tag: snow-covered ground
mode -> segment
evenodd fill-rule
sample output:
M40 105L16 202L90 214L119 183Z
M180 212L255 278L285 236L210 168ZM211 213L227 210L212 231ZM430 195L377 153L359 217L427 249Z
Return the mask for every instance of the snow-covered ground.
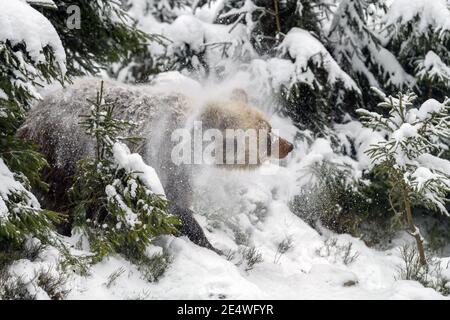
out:
M281 299L444 299L437 292L414 281L396 280L401 260L398 246L406 239L399 239L388 251L379 251L368 247L360 240L347 235L333 235L329 233L322 236L290 211L286 204L289 188L283 188L291 179L292 172L289 168L280 168L277 176L261 175L258 171L246 173L217 172L205 174L199 201L209 205L212 199L216 199L216 214L210 216L196 215L213 244L224 252L224 257L195 245L185 238L165 237L157 242L156 247L164 248L172 257L172 262L161 279L153 283L147 282L137 268L119 256L110 257L93 266L88 277L75 276L67 286L73 287L68 299ZM245 265L239 263L237 256L231 259L225 257L227 253L238 249L236 228L248 237L247 241L262 255L263 261L247 271ZM326 238L337 238L337 247L352 243L353 254L359 254L356 259L346 265L340 252L334 246L327 251ZM278 244L288 237L292 238L292 246L286 253L279 255ZM107 287L109 276L120 269L125 270L113 284ZM231 187L234 192L224 192Z
M362 150L381 137L351 121L336 128L339 134L355 139L356 159L334 153L328 140L318 138L310 144L297 138L294 151L280 163L267 163L257 170L245 171L236 171L205 167L196 173L194 182L195 198L193 209L208 238L214 246L222 251L223 255L195 245L185 237L164 236L153 243L148 252L167 252L172 259L163 276L157 282L149 282L137 267L118 255L109 257L91 267L86 276L72 274L64 287L70 290L67 299L446 299L437 292L414 281L399 280L399 269L404 263L400 255L400 247L407 242L412 242L413 238L406 234L399 234L388 249L382 250L368 247L363 241L346 234L337 235L323 228L320 233L289 210L289 202L312 177L310 165L326 160L349 165L355 177L371 163ZM159 79L159 89L176 87L183 92L202 92L201 85L178 74L169 73ZM33 264L25 260L18 261L12 268L19 277L22 272L30 274L30 269L49 268L56 254L45 250ZM292 141L298 131L289 120L273 114L270 119L274 129L280 130L280 136ZM221 83L219 90L212 84L204 94L212 96L243 82L232 79L227 83ZM250 268L243 257L252 248L262 261ZM74 248L80 239L75 236L67 240ZM38 298L47 298L45 292L38 290ZM74 253L84 255L91 253L74 249ZM442 258L443 265L448 266L449 258ZM344 253L351 243L351 249L347 258ZM280 246L283 242L287 246L280 253ZM44 91L51 92L55 87L48 87ZM449 269L444 271L450 278Z
M122 299L126 298L161 299L444 299L437 292L414 281L396 280L402 261L399 248L404 242L413 240L407 234L399 236L389 250L381 251L367 247L363 241L348 235L337 235L325 230L320 234L290 211L288 203L307 174L303 168L313 160L324 159L330 151L324 142L305 151L304 146L298 145L296 150L282 166L268 164L256 171L235 171L207 168L197 174L195 184L197 192L194 208L197 213L196 218L204 228L213 245L225 254L221 255L193 244L186 238L165 237L156 242L154 251L166 250L173 259L161 280L154 283L147 282L137 268L119 256L108 258L93 267L88 277L74 277L68 299ZM253 246L263 259L250 270L242 259L242 250ZM352 243L351 255L357 258L345 264L342 249ZM109 276L121 269L126 270L113 284L107 287ZM284 123L284 136L291 134L287 120L277 118L272 123ZM284 253L279 253L279 244L290 238L290 248Z

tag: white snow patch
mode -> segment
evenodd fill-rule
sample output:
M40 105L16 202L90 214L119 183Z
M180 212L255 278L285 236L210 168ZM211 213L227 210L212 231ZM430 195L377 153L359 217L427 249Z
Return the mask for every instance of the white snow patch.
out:
M32 60L36 63L41 63L46 61L43 49L48 46L52 48L55 54L56 62L59 66L64 74L66 57L65 52L60 39L56 31L52 25L43 15L26 3L19 0L0 1L0 42L4 42L8 40L14 45L24 42L26 45L26 49Z
M336 81L341 80L347 89L351 89L359 93L361 92L358 87L351 77L341 69L337 63L319 40L313 37L308 31L298 28L292 28L287 34L278 48L284 53L288 53L295 61L295 65L297 80L310 84L312 86L315 77L308 66L308 62L312 60L315 64L321 65L328 71L328 82L333 85Z
M399 24L405 24L411 21L418 16L420 17L419 28L420 32L425 32L428 27L432 27L437 32L443 33L450 30L450 12L447 0L395 0L389 8L384 20L388 24L398 25Z
M152 190L155 194L166 196L160 180L155 170L144 162L142 158L139 154L135 153L130 153L130 151L126 145L122 143L115 143L113 147L113 157L115 162L119 167L124 169L130 172L135 172L145 185Z

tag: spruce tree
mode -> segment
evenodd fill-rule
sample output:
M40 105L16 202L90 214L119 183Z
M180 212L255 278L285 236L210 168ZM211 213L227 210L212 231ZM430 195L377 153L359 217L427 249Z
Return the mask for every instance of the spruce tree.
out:
M284 1L264 0L235 0L226 2L218 17L217 22L222 24L233 25L234 23L241 22L247 25L251 34L251 40L259 54L265 54L273 50L275 46L279 43L283 35L287 34L294 27L301 28L309 31L320 39L324 36L323 32L322 19L331 13L330 7L333 6L328 1L318 0L288 0Z
M136 138L119 136L125 129L131 127L132 123L114 118L114 104L105 102L102 83L95 100L89 101L92 105L90 113L82 116L80 124L95 141L96 148L94 157L81 160L78 164L73 186L70 191L72 206L71 213L74 220L74 227L87 234L91 250L96 253L96 259L101 260L102 257L115 252L120 253L131 259L138 259L145 254L146 247L157 236L163 234L173 234L177 232L178 218L167 213L167 201L164 195L157 193L162 191L158 178L153 169L147 166L138 154L131 154L128 148L122 141L134 142Z
M48 20L37 11L24 2L16 0L0 3L0 21L6 21L10 19L21 26L23 32L15 32L17 29L0 29L0 241L3 247L17 243L21 243L29 236L47 240L53 235L53 222L59 220L58 214L41 209L38 201L31 192L31 187L44 186L40 179L39 171L46 165L45 159L37 152L32 144L15 136L16 129L21 125L33 99L39 98L37 87L55 80L63 82L65 70L65 57L63 48L55 30ZM28 17L25 21L20 20L21 17Z
M362 109L358 110L364 125L375 130L383 130L387 136L386 140L371 146L366 152L371 158L376 168L387 174L390 187L390 196L392 208L398 215L406 216L408 228L411 234L416 240L421 264L426 265L426 259L422 236L413 219L413 207L421 205L431 210L438 211L450 217L446 207L447 201L446 197L450 191L450 161L443 159L439 157L446 148L445 142L450 138L450 101L448 98L442 103L430 98L417 109L412 107L416 97L413 93L404 94L400 93L395 97L386 97L382 92L375 90L385 100L379 104L380 108L387 109L388 116Z
M361 90L363 99L357 104L367 106L375 100L370 89L371 85L389 91L396 90L400 90L411 87L415 81L413 77L405 72L395 56L383 46L381 39L375 30L369 26L369 15L374 13L370 10L374 6L367 0L342 0L334 13L328 37L330 46L333 54L340 66L353 77Z
M450 5L447 0L415 0L411 3L407 0L397 0L390 7L384 20L388 46L393 53L397 56L407 72L414 75L417 80L417 89L420 93L419 98L423 101L432 97L441 100L448 96L450 89L450 23Z
M74 0L69 2L62 0L52 0L56 6L51 9L40 9L53 25L60 37L67 56L67 76L77 76L89 74L96 74L102 70L108 68L110 64L125 59L133 52L140 52L144 44L151 40L151 36L134 28L132 19L126 13L120 0ZM80 19L79 26L75 23L70 24L72 19Z
M68 4L62 1L26 1L11 0L0 2L0 21L11 21L21 26L10 30L8 25L1 26L0 35L0 159L1 163L0 202L0 236L2 240L9 239L21 241L27 236L49 236L52 223L58 220L58 215L40 208L38 201L31 192L32 187L47 187L40 179L40 170L47 165L46 161L36 150L34 145L17 137L15 133L22 123L31 104L40 97L37 88L56 80L62 83L72 75L98 72L102 67L125 56L128 51L146 41L149 37L129 26L126 15L117 2L109 1L75 1L69 5L77 5L81 9L82 29L71 29L66 25Z
M298 127L311 129L316 133L320 132L325 133L330 125L341 117L346 106L351 105L345 102L356 100L360 93L356 84L341 68L332 57L329 51L323 22L331 18L333 4L327 1L318 0L310 1L297 0L287 1L256 1L249 0L227 2L216 22L231 25L242 23L246 25L250 36L250 40L256 52L268 59L262 65L268 71L261 71L273 78L284 78L288 80L276 84L272 89L282 107L281 111L292 118ZM278 70L283 70L290 74L280 75Z
M108 68L108 73L113 77L125 82L137 83L148 82L156 75L161 72L170 71L182 71L186 68L190 72L196 68L198 59L202 60L205 50L198 52L192 48L187 44L174 44L172 40L159 33L161 29L166 28L177 19L176 9L189 9L191 5L190 0L159 0L155 1L151 0L136 1L132 0L124 0L124 7L131 20L129 21L131 26L140 32L147 35L152 41L141 42L139 46L131 49L129 53L119 61ZM207 65L202 61L200 68L204 68Z

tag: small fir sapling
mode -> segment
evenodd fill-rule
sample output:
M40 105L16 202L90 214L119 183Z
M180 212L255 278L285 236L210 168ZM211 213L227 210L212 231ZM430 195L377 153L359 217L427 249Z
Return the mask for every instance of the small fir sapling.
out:
M389 181L391 206L399 215L406 215L409 231L416 241L421 264L427 265L422 237L413 220L413 206L420 205L438 211L449 216L446 206L447 201L446 197L450 190L450 162L438 156L447 148L446 142L450 137L450 118L449 113L450 101L447 97L442 104L432 98L426 101L418 108L414 108L413 103L417 96L413 93L399 94L395 97L386 97L381 91L373 89L385 100L378 106L387 110L387 115L368 111L364 109L358 109L363 125L374 130L381 130L385 133L386 139L370 147L366 152L372 160L375 167L386 172Z
M123 138L119 136L121 131L132 126L132 123L114 118L114 103L106 102L103 96L103 82L95 100L91 102L92 106L89 114L83 115L80 124L86 129L86 133L95 139L95 157L83 159L79 162L73 186L70 191L72 202L72 213L76 227L80 227L88 236L91 248L100 260L105 255L115 252L121 253L130 258L142 256L148 244L157 236L163 234L173 234L177 232L178 218L167 213L167 201L164 195L158 178L153 169L145 164L140 156L136 154L131 154L127 146L121 140L136 141L136 138Z

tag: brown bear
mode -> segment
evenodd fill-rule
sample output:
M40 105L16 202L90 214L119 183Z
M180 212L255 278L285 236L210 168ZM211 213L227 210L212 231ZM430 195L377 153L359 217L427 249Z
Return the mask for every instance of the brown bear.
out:
M229 129L253 129L258 131L257 142L258 147L256 161L249 163L249 150L244 150L244 162L236 163L217 161L217 165L223 165L228 168L256 168L266 159L271 157L284 158L293 148L292 144L281 138L274 136L269 122L260 111L249 105L246 93L240 89L234 90L229 100L209 102L198 105L185 95L159 92L150 86L133 86L107 80L104 85L104 95L106 102L113 102L115 106L115 117L135 122L137 126L122 134L144 137L141 144L131 147L132 151L139 153L147 164L153 166L161 180L169 202L169 209L182 220L181 234L187 235L190 240L201 246L212 248L201 228L195 220L190 209L192 192L190 182L194 170L199 167L197 163L175 163L173 150L180 141L174 141L173 134L175 130L182 129L192 133L192 123L201 123L202 130L215 129L217 133L224 133ZM66 192L71 183L77 161L83 158L94 154L94 142L79 125L80 116L89 112L90 104L87 99L94 99L101 80L94 78L83 78L62 89L51 92L30 111L26 121L19 131L19 135L36 143L49 162L51 168L44 173L44 180L50 184L50 191L40 199L47 208L62 211L67 203ZM235 153L236 137L232 136L231 149L225 149L223 161L230 152ZM244 145L247 149L251 142L246 140ZM261 148L261 141L265 142L267 148ZM225 144L227 138L215 145Z

